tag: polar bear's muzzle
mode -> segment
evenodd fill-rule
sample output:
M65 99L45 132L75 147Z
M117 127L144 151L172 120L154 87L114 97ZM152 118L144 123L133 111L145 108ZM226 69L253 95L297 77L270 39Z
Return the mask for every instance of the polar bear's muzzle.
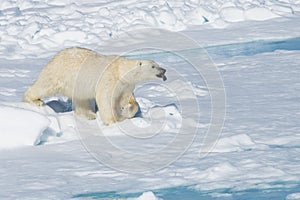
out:
M159 72L159 73L155 75L159 78L162 78L164 82L165 81L167 80L167 77L165 75L166 69L159 67L157 67L157 68Z

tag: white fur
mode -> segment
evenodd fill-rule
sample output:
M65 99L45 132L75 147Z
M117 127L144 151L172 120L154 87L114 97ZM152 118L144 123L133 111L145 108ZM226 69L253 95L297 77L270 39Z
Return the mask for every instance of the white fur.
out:
M133 117L136 113L138 109L138 105L135 100L133 93L135 86L138 82L155 79L158 79L157 74L162 70L155 62L146 60L133 60L118 56L107 56L98 54L95 52L87 49L74 47L64 50L60 52L46 65L33 85L28 88L24 95L24 101L38 105L43 105L42 98L59 93L73 99L76 114L92 119L97 118L91 105L91 100L95 99L98 107L101 118L106 125L122 120Z

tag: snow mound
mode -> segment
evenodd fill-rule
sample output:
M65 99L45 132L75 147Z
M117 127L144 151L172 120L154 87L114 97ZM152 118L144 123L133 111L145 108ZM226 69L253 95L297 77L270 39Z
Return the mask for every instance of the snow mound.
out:
M237 135L236 135L220 138L217 143L215 147L212 151L213 152L228 152L241 151L250 150L253 148L257 148L261 145L255 143L247 134L239 134Z
M289 194L286 198L286 200L299 200L300 198L300 193L292 193L294 194Z
M0 2L0 7L1 57L12 59L21 59L27 57L36 57L37 54L41 57L47 57L63 48L85 44L86 47L94 49L95 45L111 38L118 37L119 34L132 30L151 27L167 29L173 31L181 31L186 29L191 26L200 25L207 25L218 28L224 28L230 23L248 20L265 20L277 17L288 16L295 14L294 10L300 10L299 1L278 1L266 0L242 1L230 0L225 2L217 0L207 1L190 0L178 1L138 1L126 0L121 2L108 0L99 2L91 0L87 1L72 0L63 2L55 0L43 1L26 0L22 1L9 0Z
M229 162L225 162L225 163L218 164L212 167L207 169L205 174L205 178L209 180L214 180L218 179L219 180L226 179L236 172L238 169L230 163Z
M246 19L253 20L261 21L271 19L279 16L275 14L270 10L266 8L262 7L254 7L256 8L252 8L246 11L245 10L245 15Z
M0 124L1 128L0 135L0 149L10 149L28 146L47 144L52 144L70 142L68 141L78 140L75 129L75 124L73 114L73 112L60 113L56 113L52 108L48 106L38 107L25 103L3 103L0 107ZM59 104L60 106L61 102L50 101L54 104ZM57 109L57 105L55 108Z
M0 139L0 149L10 149L24 146L28 146L33 145L39 142L37 139L47 128L49 126L50 122L47 117L43 115L33 111L27 110L20 108L13 107L0 105L0 122L1 126Z
M160 198L156 197L154 193L150 191L151 192L144 192L142 195L135 199L136 200L160 200Z

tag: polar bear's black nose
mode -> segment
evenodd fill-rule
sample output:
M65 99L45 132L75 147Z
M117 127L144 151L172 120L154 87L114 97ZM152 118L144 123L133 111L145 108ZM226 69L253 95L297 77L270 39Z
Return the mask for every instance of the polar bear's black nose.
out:
M163 78L163 81L167 80L167 77L165 75L166 69L159 67L158 68L159 72L156 76L160 78Z

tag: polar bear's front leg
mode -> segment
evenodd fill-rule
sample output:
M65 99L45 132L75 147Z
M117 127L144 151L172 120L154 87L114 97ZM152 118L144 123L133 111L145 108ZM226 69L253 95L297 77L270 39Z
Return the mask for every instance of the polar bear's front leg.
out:
M120 109L120 114L122 119L120 120L130 119L128 118L133 118L136 114L138 111L138 107L139 109L138 103L137 103L133 93L131 93L129 94L123 95L120 101L120 105L119 103Z
M97 94L96 99L96 103L98 107L98 111L100 115L101 119L105 125L111 125L118 121L119 121L117 111L116 102L110 98L106 98L100 95L99 97Z

